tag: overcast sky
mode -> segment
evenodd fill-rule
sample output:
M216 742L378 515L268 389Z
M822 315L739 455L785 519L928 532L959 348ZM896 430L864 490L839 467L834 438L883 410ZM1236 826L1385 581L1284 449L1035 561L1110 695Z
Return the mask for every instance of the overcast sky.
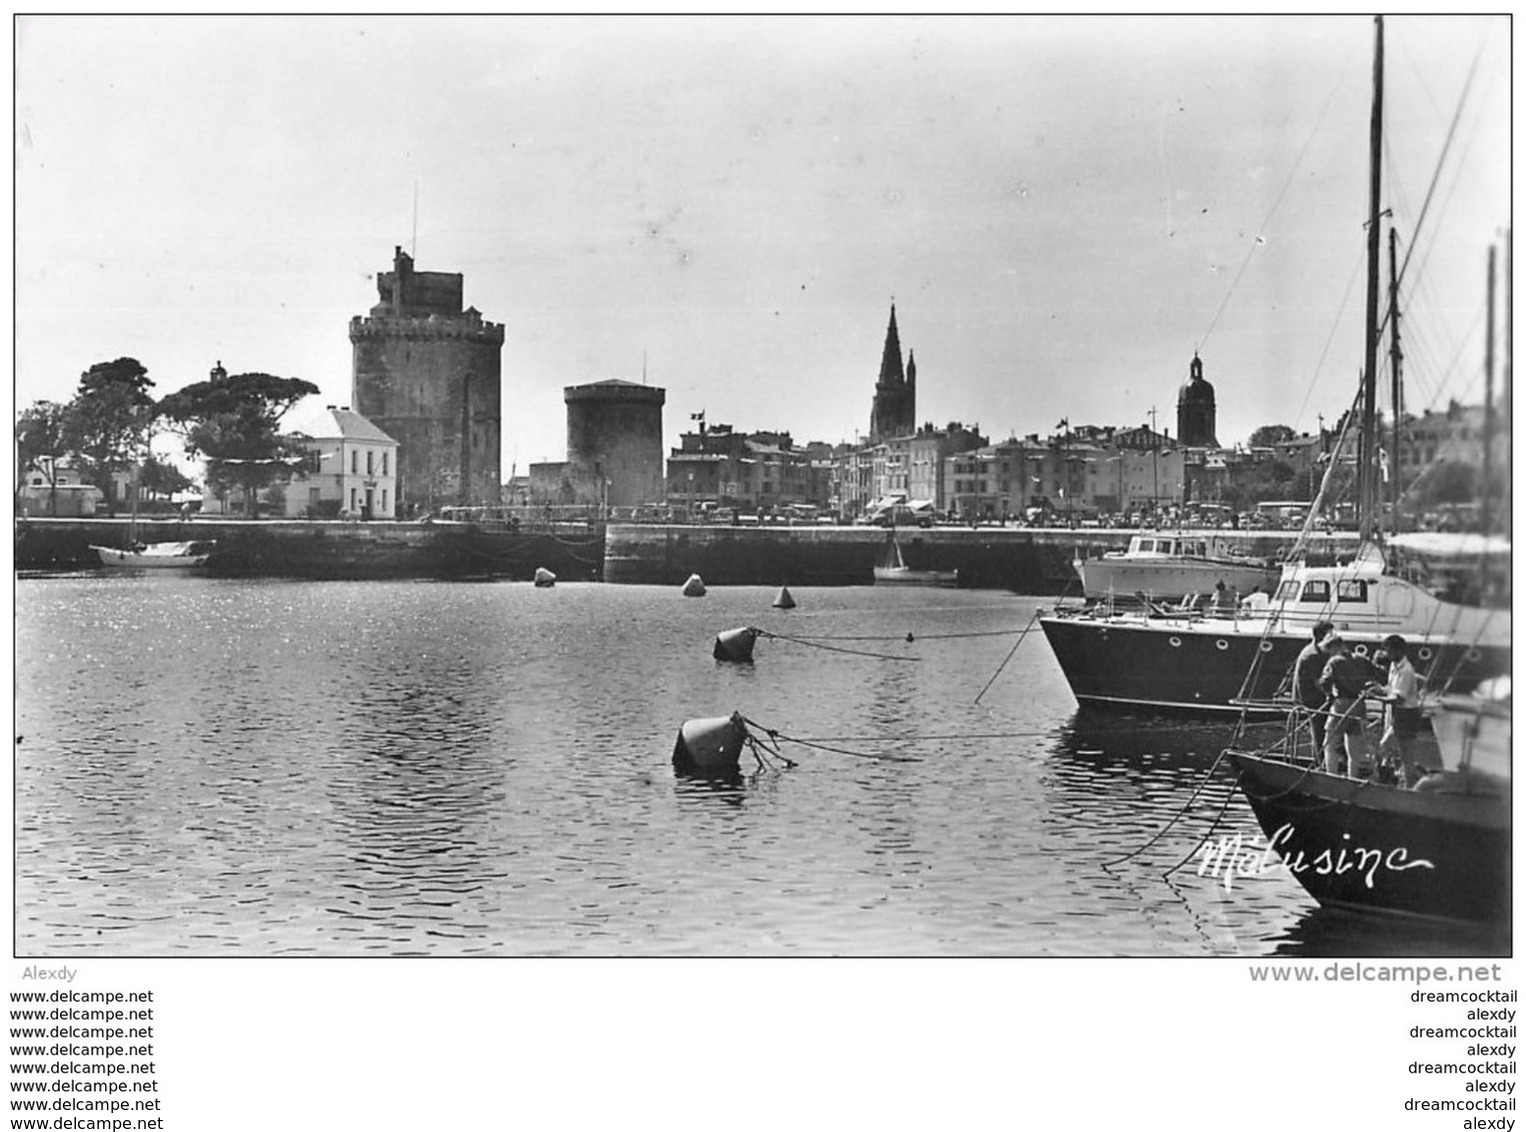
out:
M17 36L16 401L66 400L89 365L128 354L145 364L160 394L205 377L212 364L313 380L329 403L350 404L349 318L369 310L396 244L413 250L418 270L464 273L466 302L507 328L503 354L504 468L565 456L564 386L617 377L664 386L668 446L702 409L712 421L836 442L866 430L892 296L904 349L916 351L920 420L976 424L995 440L1075 423L1175 426L1175 398L1196 349L1217 392L1220 441L1235 443L1266 422L1310 429L1348 404L1360 365L1372 40L1371 17L580 18L23 17ZM1509 222L1509 29L1507 18L1389 18L1385 200L1413 257L1404 280L1403 328L1410 406L1482 398L1486 250ZM1421 233L1415 227L1472 68L1475 73Z

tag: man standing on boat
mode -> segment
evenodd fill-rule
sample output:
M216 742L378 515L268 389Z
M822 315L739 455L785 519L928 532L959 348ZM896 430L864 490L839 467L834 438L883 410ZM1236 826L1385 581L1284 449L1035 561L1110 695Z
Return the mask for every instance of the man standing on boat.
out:
M1332 633L1325 638L1325 649L1331 656L1318 684L1331 697L1330 719L1325 738L1325 771L1331 774L1340 774L1340 756L1344 747L1347 777L1358 778L1367 755L1364 694L1369 686L1370 666L1352 654L1349 647L1338 635Z
M1325 745L1326 719L1323 709L1327 698L1319 683L1330 658L1324 644L1334 632L1334 624L1328 621L1320 621L1313 626L1311 641L1303 649L1294 663L1294 693L1298 703L1310 713L1310 729L1314 744L1314 760L1322 759Z
M1420 677L1407 657L1407 644L1403 637L1396 634L1384 638L1384 650L1390 660L1387 683L1382 696L1389 706L1387 727L1379 745L1380 755L1387 760L1397 756L1400 765L1402 785L1412 790L1426 771L1419 766L1416 755L1416 741L1422 722L1420 702Z

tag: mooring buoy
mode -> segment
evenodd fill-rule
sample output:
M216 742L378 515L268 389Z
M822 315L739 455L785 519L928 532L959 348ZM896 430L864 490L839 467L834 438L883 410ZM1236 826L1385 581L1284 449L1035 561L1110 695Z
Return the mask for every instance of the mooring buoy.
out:
M748 732L740 712L733 712L730 716L693 719L682 723L676 740L672 758L675 769L681 772L711 775L734 775L738 773L740 754Z
M705 586L700 576L696 573L690 575L683 587L682 592L684 596L694 597L705 596L706 591Z
M738 662L752 662L754 645L760 631L749 626L725 631L717 635L713 652L715 659L723 661Z
M539 567L535 570L534 577L534 586L543 588L554 586L556 581L556 575L549 570L543 567Z
M787 586L780 588L777 595L772 604L774 608L785 609L790 609L795 607L796 603L791 594Z

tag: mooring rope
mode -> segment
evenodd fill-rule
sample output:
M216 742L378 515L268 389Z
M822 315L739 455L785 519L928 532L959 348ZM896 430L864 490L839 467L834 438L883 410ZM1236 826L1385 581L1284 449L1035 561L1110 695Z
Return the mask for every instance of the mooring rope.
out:
M780 759L789 769L799 765L779 751L776 734L761 727L757 728L767 737L767 742L754 734L752 728L759 726L744 717L744 723L752 725L744 729L744 740L761 768L769 768L768 756Z
M998 636L1007 636L1025 631L1016 629L1009 629L941 634L919 634L914 631L909 631L903 635L873 635L789 636L781 634L768 633L762 629L757 631L780 639L800 642L823 641L907 641L961 639Z
M1031 631L1039 616L1039 612L1036 608L1028 623L1024 628L1009 652L972 702L978 704L984 695L994 683L1016 652Z
M789 742L812 749L880 761L903 762L921 762L920 758L856 751L845 748L835 747L819 741L798 738L786 735L775 729L766 727L756 721L744 716L743 721L749 729L756 729L768 737L772 744L772 752L791 766L796 765L778 751L779 741Z
M906 733L822 736L801 736L789 735L744 716L744 723L772 739L818 750L889 761L914 762L925 761L919 757L881 755L853 749L843 744L893 743L905 745L934 742L957 742L1056 738L1055 729L1012 731L943 733ZM1112 728L1087 729L1085 737L1138 732L1138 726L1120 725ZM1214 765L1223 759L1222 753Z
M825 643L846 641L860 642L901 641L909 644L930 640L957 640L1016 635L1018 639L974 701L978 703L1010 661L1020 645L1031 632L1040 614L1036 609L1023 629L989 630L952 633L920 634L910 630L904 635L852 635L830 636L788 635L752 626L747 627L755 635L830 651L882 659L912 661L922 659L917 657L866 651Z
M1145 842L1134 850L1120 858L1102 863L1105 869L1123 863L1142 853L1164 836L1167 831L1185 814L1211 779L1226 756L1226 752L1221 752L1195 789L1186 801L1163 827Z
M1053 737L1053 730L979 733L911 734L812 737L795 741L821 743L852 743L875 742L912 743L925 742L942 742L964 740L985 740Z
M1235 791L1233 787L1225 793L1224 800L1208 828L1186 856L1185 856L1163 874L1163 878L1168 878L1195 857L1212 835L1233 799ZM1238 779L1235 785L1238 786Z
M921 657L879 653L824 644L812 640L788 637L755 627L749 627L749 631L759 636L788 641L814 648L846 654L882 659L902 661L919 661Z

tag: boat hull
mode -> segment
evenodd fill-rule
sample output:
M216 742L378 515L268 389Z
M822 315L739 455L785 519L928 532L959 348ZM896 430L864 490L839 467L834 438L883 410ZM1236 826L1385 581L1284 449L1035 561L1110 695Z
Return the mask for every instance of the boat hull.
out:
M1263 633L1264 622L1253 620L1178 620L1169 618L1048 616L1039 618L1041 627L1078 702L1119 707L1147 707L1198 712L1277 714L1286 709L1272 705L1308 637L1284 632ZM1486 678L1509 670L1509 650L1493 646L1474 647L1450 642L1414 641L1417 668L1447 676L1457 687L1469 688ZM1366 636L1348 632L1342 635L1362 654L1377 650L1382 635ZM1266 706L1247 708L1247 701Z
M1219 581L1243 596L1259 586L1268 592L1274 591L1280 578L1280 568L1263 567L1254 563L1184 558L1105 557L1079 560L1075 564L1086 598L1093 599L1142 593L1155 601L1175 601L1191 594L1211 595Z
M874 567L874 583L878 585L923 586L950 588L958 586L958 571L915 570L906 568L888 567Z
M1271 848L1310 896L1321 904L1477 923L1509 923L1511 819L1508 792L1497 792L1486 785L1474 792L1419 791L1340 777L1247 752L1227 753L1240 776L1240 785Z
M136 552L96 546L90 548L97 552L104 567L111 569L166 571L182 571L198 569L204 566L210 556L209 553L196 554Z

